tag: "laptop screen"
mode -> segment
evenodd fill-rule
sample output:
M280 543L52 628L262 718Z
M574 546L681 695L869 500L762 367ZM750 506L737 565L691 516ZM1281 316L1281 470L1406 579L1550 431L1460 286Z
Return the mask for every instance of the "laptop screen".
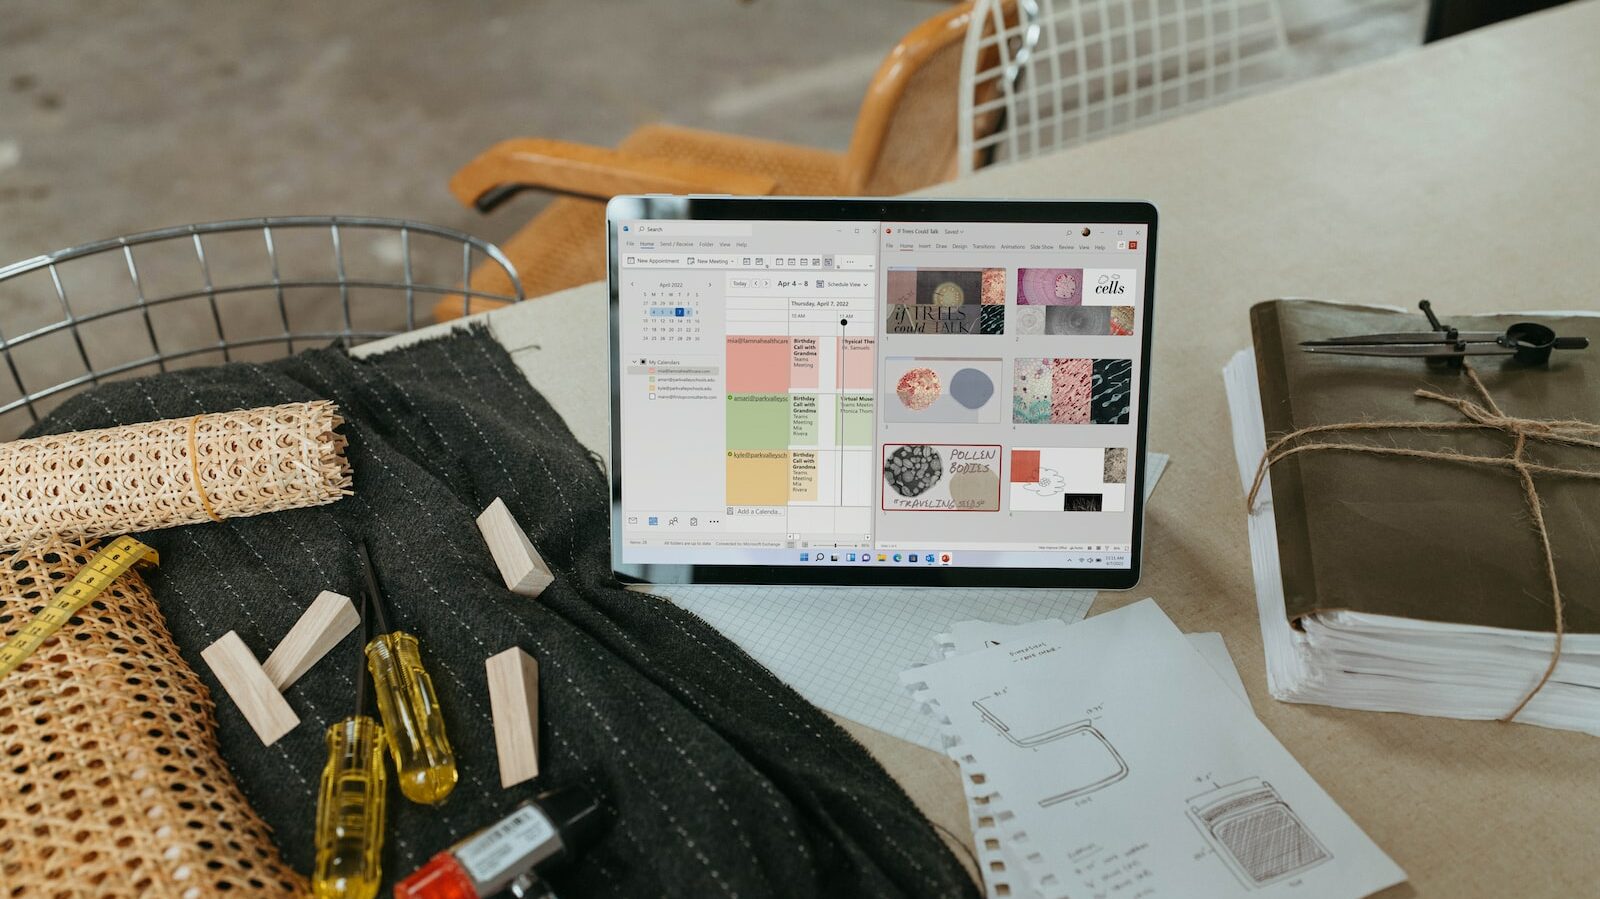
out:
M620 487L617 562L642 566L819 566L1127 569L1134 553L1133 463L1137 437L1148 225L1095 223L620 219L614 222Z

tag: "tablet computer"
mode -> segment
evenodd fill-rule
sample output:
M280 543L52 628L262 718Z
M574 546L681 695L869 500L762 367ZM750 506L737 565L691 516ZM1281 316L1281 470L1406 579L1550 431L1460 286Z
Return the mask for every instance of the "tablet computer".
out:
M623 580L665 583L1132 587L1140 576L1146 422L1157 212L1144 202L625 196L611 200L607 213L611 317L613 569Z

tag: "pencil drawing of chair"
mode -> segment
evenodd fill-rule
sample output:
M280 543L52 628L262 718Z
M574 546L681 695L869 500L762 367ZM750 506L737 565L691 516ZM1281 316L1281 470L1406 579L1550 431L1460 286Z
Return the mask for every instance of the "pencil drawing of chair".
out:
M1250 887L1266 886L1317 865L1331 856L1269 782L1254 778L1217 788L1189 800L1188 815L1241 882Z
M1064 780L1063 786L1037 802L1040 806L1047 807L1098 791L1127 777L1130 768L1109 740L1088 720L1036 729L1029 732L1014 730L997 712L979 700L972 703L985 721L1010 742L1019 748L1032 749L1049 746L1051 754L1060 760L1055 766Z

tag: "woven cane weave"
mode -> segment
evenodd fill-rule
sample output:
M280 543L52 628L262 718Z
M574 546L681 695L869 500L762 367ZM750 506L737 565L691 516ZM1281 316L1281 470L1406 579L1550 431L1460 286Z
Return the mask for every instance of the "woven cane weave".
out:
M351 475L343 453L345 439L334 430L342 422L332 402L314 401L33 438L0 444L0 548L39 547L51 539L117 535L332 502L350 492Z
M283 863L265 825L245 801L217 749L213 700L194 672L182 662L151 592L135 572L123 575L0 684L0 895L9 899L100 897L270 897L306 895L306 882ZM94 541L72 541L24 552L0 552L0 640L12 635L90 559Z

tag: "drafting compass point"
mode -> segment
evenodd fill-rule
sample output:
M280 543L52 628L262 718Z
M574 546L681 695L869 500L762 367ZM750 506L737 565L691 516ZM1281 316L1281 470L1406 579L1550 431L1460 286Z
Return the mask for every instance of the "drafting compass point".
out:
M1380 333L1301 341L1303 351L1314 353L1442 360L1458 368L1468 356L1511 356L1518 362L1532 366L1546 366L1553 350L1582 350L1589 346L1589 338L1581 336L1559 336L1548 326L1535 322L1516 322L1503 332L1483 331L1466 332L1440 322L1427 299L1418 304L1432 326L1432 331Z

